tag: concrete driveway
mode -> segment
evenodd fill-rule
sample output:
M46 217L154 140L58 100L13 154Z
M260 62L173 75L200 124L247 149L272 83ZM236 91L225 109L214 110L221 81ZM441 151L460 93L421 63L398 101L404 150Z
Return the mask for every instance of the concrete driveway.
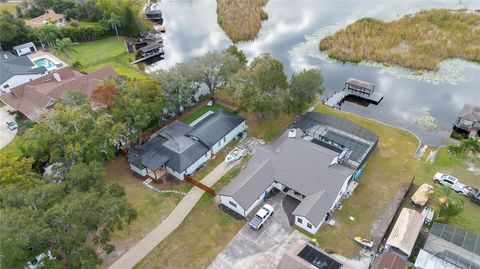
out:
M285 196L283 193L278 193L266 202L274 207L274 213L267 221L260 230L251 229L247 223L208 267L210 269L237 268L276 268L288 248L288 242L294 237L294 228L289 225L287 216L282 207L282 201ZM255 212L259 209L255 209L251 212Z
M6 121L15 119L15 114L11 115L8 111L9 107L7 106L2 106L4 107L0 107L0 149L1 149L11 142L14 138L17 132L18 128L14 130L10 130L6 125Z

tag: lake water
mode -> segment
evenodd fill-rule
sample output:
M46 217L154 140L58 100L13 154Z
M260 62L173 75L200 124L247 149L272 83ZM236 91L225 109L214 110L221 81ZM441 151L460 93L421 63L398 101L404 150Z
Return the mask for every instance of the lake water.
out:
M270 18L263 23L259 36L255 40L238 44L250 59L263 53L268 53L282 61L288 74L306 68L314 67L320 69L324 75L326 94L342 88L345 80L352 77L375 83L378 91L384 93L384 98L379 105L367 105L359 103L345 102L341 109L409 130L414 133L425 143L432 146L440 146L450 134L453 121L466 101L480 106L480 65L459 60L451 60L443 62L438 72L428 72L420 75L404 69L395 67L386 68L372 63L344 64L331 60L318 50L318 43L321 38L340 29L362 17L373 17L386 20L391 20L429 8L480 9L480 0L450 0L427 1L389 0L382 1L362 0L354 1L334 0L330 1L286 0L270 0L265 8ZM178 63L203 54L210 50L222 50L229 46L231 42L217 23L215 0L190 1L162 0L162 9L166 30L164 41L166 54L164 60L146 67L147 72L168 68Z

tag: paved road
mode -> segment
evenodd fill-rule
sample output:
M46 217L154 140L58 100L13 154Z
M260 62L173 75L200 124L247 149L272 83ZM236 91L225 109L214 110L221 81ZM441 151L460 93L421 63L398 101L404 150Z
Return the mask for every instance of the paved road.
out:
M11 142L14 138L16 134L18 129L12 130L11 130L7 127L6 122L8 120L13 120L15 119L15 115L11 115L8 111L8 107L6 106L2 106L4 107L0 107L0 149L1 149Z
M172 232L178 227L204 193L204 191L194 186L186 195L177 206L164 221L148 234L144 238L131 248L114 263L108 268L113 269L127 269L132 268L139 262L149 253ZM234 164L227 165L223 162L222 162L200 182L210 187L214 185L224 174L234 166Z

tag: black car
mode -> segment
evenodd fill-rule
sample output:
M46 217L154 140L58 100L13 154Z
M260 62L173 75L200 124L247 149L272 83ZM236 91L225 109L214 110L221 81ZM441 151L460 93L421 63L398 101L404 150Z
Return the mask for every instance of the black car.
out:
M480 190L475 188L470 191L469 196L470 200L475 203L480 204Z

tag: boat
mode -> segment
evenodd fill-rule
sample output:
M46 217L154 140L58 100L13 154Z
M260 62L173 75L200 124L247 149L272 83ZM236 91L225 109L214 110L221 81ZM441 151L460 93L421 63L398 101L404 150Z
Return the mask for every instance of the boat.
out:
M371 240L366 239L362 237L354 237L354 240L365 248L372 248L374 244L373 243Z
M245 150L241 148L237 147L236 147L227 155L225 159L225 163L227 163L227 164L232 162L238 160L244 156Z

